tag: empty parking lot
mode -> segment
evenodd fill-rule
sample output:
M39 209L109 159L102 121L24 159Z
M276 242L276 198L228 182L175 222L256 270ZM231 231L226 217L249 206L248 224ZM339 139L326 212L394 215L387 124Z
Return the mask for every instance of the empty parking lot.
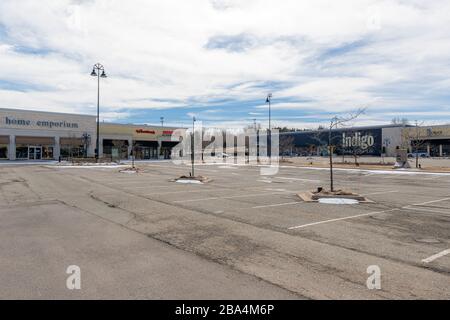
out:
M189 172L189 167L175 165L169 162L140 163L141 172L137 174L122 173L119 168L58 167L53 165L11 166L0 167L0 211L1 245L0 258L2 297L145 298L317 298L346 299L421 298L450 298L450 255L446 253L450 246L450 175L383 171L335 170L336 186L365 195L374 202L355 205L341 205L305 203L296 194L328 186L328 171L323 169L282 166L275 176L261 176L259 166L239 166L224 164L196 166L196 172L213 180L204 184L179 184L170 180ZM76 293L65 288L65 265L78 264L82 271L82 289ZM366 284L368 266L378 266L381 271L381 290L369 290Z

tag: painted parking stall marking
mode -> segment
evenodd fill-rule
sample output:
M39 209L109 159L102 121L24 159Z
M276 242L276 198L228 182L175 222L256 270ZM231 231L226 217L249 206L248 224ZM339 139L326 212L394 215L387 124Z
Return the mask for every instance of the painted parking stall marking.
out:
M422 260L422 262L426 263L430 263L437 259L445 256L449 254L450 254L450 249L449 249L442 251L425 259Z

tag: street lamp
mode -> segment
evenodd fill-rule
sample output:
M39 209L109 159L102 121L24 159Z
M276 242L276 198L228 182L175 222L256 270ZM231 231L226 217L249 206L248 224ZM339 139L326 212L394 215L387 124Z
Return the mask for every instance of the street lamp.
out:
M104 68L100 63L96 63L93 67L91 74L91 76L97 77L98 82L97 99L97 116L96 137L96 143L95 156L96 162L98 162L99 156L99 111L100 91L100 77L105 78L107 77L105 73ZM100 73L101 70L101 75Z
M191 148L191 157L192 173L192 177L195 177L194 169L195 153L195 123L196 119L195 116L193 116L192 121L192 131Z
M163 127L164 123L164 117L160 117L161 127Z
M272 93L267 94L266 103L268 103L269 107L269 123L268 134L269 132L268 139L268 148L269 162L271 165L271 105Z
M271 129L271 103L272 95L270 92L267 96L266 100L266 104L267 102L269 106L269 133Z

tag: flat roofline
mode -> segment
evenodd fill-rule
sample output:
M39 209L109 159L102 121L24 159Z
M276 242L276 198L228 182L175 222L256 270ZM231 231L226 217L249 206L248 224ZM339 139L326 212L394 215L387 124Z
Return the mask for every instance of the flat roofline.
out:
M81 114L70 113L58 112L46 111L34 110L26 109L4 108L0 108L0 111L16 111L34 113L55 114L58 115L68 115L77 116L88 117L92 117L96 118L96 116L95 115Z
M369 130L374 129L395 128L404 128L415 127L411 125L400 125L390 124L388 125L384 125L362 126L350 127L336 128L332 129L332 131L340 131L359 130ZM327 132L330 130L327 128L325 128L321 130L308 130L281 132L279 133L282 134L289 134L287 133L296 134L303 134L314 133Z
M131 124L133 123L126 124L122 123L106 122L100 122L100 125L108 125L115 126L132 127L141 128L143 127L161 129L187 129L183 127L163 126L158 125L140 124Z
M56 112L48 111L32 110L28 109L8 108L0 108L0 111L15 111L31 113L35 113L52 114L56 115L75 116L87 117L92 118L96 118L96 115L80 114L72 113ZM109 122L100 122L100 125L115 125L126 126L145 127L156 128L156 129L160 128L175 129L187 129L183 127L160 126L156 125L138 124L128 124Z

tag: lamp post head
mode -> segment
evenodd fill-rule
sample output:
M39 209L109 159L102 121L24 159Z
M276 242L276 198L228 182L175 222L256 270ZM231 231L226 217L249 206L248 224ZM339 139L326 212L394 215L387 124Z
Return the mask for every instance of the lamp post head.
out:
M91 76L97 76L97 74L95 70L95 68L93 68L91 74Z
M267 96L266 101L266 103L269 103L271 101L272 95L270 92Z
M103 69L101 76L99 77L106 78L107 78L107 75L106 75L104 70Z

